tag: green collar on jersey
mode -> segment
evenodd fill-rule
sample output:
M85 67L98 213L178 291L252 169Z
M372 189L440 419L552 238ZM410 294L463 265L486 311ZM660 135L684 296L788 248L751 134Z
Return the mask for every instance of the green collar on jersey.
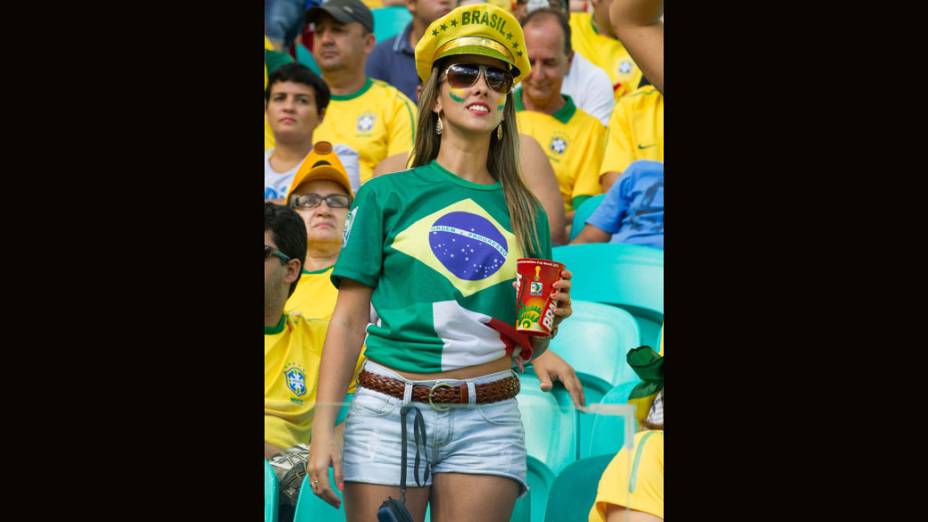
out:
M342 95L330 94L330 100L335 101L348 101L359 97L366 93L370 88L373 84L373 80L369 77L367 77L363 86L357 91L353 93Z
M577 108L572 99L569 95L561 94L565 101L565 104L558 111L551 115L554 118L566 125L576 112ZM523 99L523 90L521 86L514 94L515 109L517 112L525 110Z
M330 266L325 268L313 271L309 271L304 268L303 270L302 268L302 274L311 275L324 273L333 269L334 265L334 264Z
M284 329L286 323L287 315L282 313L281 319L276 326L270 327L265 326L264 331L264 335L273 335L281 333Z

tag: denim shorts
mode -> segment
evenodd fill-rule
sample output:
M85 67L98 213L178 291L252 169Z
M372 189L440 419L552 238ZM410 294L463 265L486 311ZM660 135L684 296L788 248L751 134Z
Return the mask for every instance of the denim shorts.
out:
M526 490L527 461L523 427L517 401L513 398L498 402L483 404L453 405L446 411L437 411L427 403L407 402L421 411L426 429L426 444L420 448L419 485L415 481L414 466L416 447L414 436L414 410L407 414L407 456L406 477L407 487L430 486L435 473L459 473L493 475L511 478L520 484L520 497ZM400 486L401 452L402 439L400 413L404 400L359 386L347 416L344 438L343 469L344 481L393 486ZM387 368L368 360L363 364L366 371L411 383L430 386L440 381L410 381ZM478 384L496 381L514 375L510 370L464 380L444 380L440 382ZM431 468L431 475L423 481L426 458ZM469 395L472 402L477 394L471 389Z

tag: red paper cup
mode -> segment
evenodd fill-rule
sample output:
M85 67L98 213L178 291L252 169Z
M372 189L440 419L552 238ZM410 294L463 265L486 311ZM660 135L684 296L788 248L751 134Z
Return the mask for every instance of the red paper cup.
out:
M561 278L561 272L566 266L562 263L545 259L521 258L517 260L517 276L519 283L519 289L517 297L517 315L515 327L517 331L530 335L541 336L550 336L554 323L554 310L557 304L551 297L553 290L553 284Z

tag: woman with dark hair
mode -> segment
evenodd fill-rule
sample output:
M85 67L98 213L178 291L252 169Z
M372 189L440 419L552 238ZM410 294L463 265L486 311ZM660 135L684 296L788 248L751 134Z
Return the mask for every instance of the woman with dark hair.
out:
M433 522L471 520L508 522L517 497L526 491L526 452L521 417L515 397L520 383L512 369L545 352L550 338L529 337L514 331L516 260L521 257L551 258L550 231L544 210L521 180L512 86L530 70L520 25L511 14L490 4L461 6L431 24L416 48L417 73L423 81L412 169L372 179L359 190L347 218L345 245L331 277L340 290L324 348L309 465L310 484L314 493L337 507L339 502L328 481L328 468L332 465L338 488L343 488L348 521L371 521L386 498L400 498L415 520L422 522L429 501ZM333 423L363 341L367 358L346 424L343 453L338 447ZM570 315L570 271L564 270L554 287L555 325Z

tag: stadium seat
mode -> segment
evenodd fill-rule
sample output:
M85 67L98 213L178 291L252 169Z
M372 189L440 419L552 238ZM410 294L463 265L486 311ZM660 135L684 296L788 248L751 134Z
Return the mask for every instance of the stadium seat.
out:
M265 460L264 472L265 502L265 522L277 522L278 516L278 479L266 458Z
M559 473L551 486L548 501L546 507L545 522L586 522L589 518L589 513L595 500L599 482L603 472L611 461L614 455L604 455L580 460L572 464Z
M412 16L405 5L389 6L372 9L374 21L374 35L377 43L390 38L402 32L408 23L412 20Z
M527 458L527 480L529 488L528 498L529 506L529 513L530 517L528 519L522 518L518 522L544 522L545 518L546 506L548 502L548 498L556 476L554 472L541 461L530 456ZM521 511L514 510L514 515L518 514L524 517L524 506L520 508L518 500L516 505ZM511 522L517 522L517 518L513 517Z
M640 342L656 348L663 318L663 274L664 254L663 250L636 245L605 243L593 243L555 247L552 251L554 260L565 263L573 275L571 294L573 299L597 302L621 307L631 313L639 324Z
M600 403L601 400L613 387L612 383L595 376L580 372L576 373L583 387L585 400L587 405ZM593 424L598 414L578 411L577 440L577 459L589 456L588 452L584 452L584 448L589 448L591 443Z
M540 381L533 372L528 371L521 376L521 390L517 397L525 432L525 441L528 456L538 459L556 473L575 460L577 455L577 447L578 413L565 389L561 385L556 386L554 392L545 392L540 389Z
M346 518L343 504L337 510L318 497L312 492L307 475L304 479L300 491L294 516L294 522L344 522ZM334 472L332 468L329 469L329 478L330 484L338 497L343 500L341 491L334 486Z
M601 203L605 197L605 194L599 194L589 198L581 204L579 208L576 209L572 223L569 241L572 241L582 230L585 225L586 220L590 217L595 210Z
M581 458L602 455L615 455L621 448L625 441L625 427L626 417L601 414L594 414L592 418L590 437L581 444ZM621 384L614 387L600 399L599 404L627 404L630 392L641 381L637 379ZM636 427L632 425L633 433Z
M628 351L641 345L638 325L634 317L625 310L609 305L582 300L573 291L572 316L560 325L557 336L551 341L550 348L568 362L577 371L597 377L609 383L609 389L612 385L630 380L636 376L626 361ZM575 271L574 280L581 276Z

